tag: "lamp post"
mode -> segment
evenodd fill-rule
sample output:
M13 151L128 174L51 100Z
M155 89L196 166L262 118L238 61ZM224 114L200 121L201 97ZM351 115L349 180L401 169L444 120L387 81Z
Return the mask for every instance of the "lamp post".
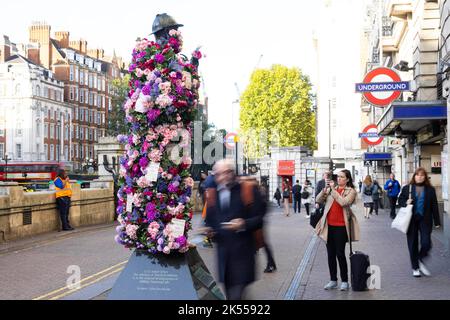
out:
M5 168L5 181L9 180L8 179L8 161L11 160L8 156L8 154L5 154L3 158L3 161L4 159L6 165Z

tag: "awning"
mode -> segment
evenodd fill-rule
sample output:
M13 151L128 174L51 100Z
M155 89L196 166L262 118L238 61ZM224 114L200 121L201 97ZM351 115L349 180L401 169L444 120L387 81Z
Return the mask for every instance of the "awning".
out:
M379 134L385 136L393 136L396 130L401 126L402 132L408 135L408 133L417 133L422 128L428 125L433 121L438 120L443 120L447 119L447 104L446 100L441 100L437 101L419 101L397 102L392 103L384 113L381 118L377 123Z
M392 154L390 153L369 153L367 152L363 154L363 161L384 161L391 160L392 158Z

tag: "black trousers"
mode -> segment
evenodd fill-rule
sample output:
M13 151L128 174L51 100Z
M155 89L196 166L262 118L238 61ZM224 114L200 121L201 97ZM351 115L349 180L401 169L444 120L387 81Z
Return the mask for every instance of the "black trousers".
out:
M264 244L264 248L267 258L267 266L271 266L276 268L276 266L272 251L271 247L270 246L266 241Z
M337 261L339 262L339 266L341 278L342 282L348 282L348 269L345 251L346 242L348 241L348 238L345 226L341 227L332 226L328 226L328 236L327 245L328 261L330 276L331 281L337 281Z
M423 219L413 215L407 234L407 240L410 256L412 269L417 270L419 267L419 260L421 261L425 259L432 247L431 236L431 231L429 227L424 223ZM420 235L420 251L419 248L419 233Z
M375 210L375 212L378 216L378 210L380 206L380 199L377 199L373 200L373 203L371 207L370 211L371 215Z
M302 212L301 211L301 197L294 197L293 202L294 200L294 213L297 213L297 207L298 209L298 213Z
M391 210L390 215L391 218L395 218L396 216L396 209L397 197L389 197L390 205Z
M306 203L304 204L306 211L306 213L309 217L310 213L310 203Z
M62 229L67 229L71 227L69 221L69 213L71 201L70 197L61 197L56 199L56 203L59 211L61 222Z
M230 285L226 283L225 284L225 288L227 300L242 300L243 298L244 291L246 286L245 284L240 284Z
M277 201L278 206L280 207L281 205L281 199L276 199Z

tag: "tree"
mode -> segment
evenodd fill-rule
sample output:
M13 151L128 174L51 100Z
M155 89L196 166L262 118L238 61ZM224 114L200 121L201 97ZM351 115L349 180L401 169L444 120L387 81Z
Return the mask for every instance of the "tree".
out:
M303 146L313 149L315 148L315 116L313 108L310 79L298 68L290 68L280 65L274 65L269 69L259 69L254 71L251 77L250 83L241 97L241 110L240 114L241 134L244 140L245 150L246 155L251 158L261 157L267 154L269 146L279 146L283 147L294 146Z
M121 78L117 78L112 81L112 87L114 94L111 103L112 107L112 111L109 112L108 120L107 135L110 136L116 136L120 134L127 134L128 130L125 120L125 112L123 107L124 103L128 96L128 87L130 79L130 75L128 74Z

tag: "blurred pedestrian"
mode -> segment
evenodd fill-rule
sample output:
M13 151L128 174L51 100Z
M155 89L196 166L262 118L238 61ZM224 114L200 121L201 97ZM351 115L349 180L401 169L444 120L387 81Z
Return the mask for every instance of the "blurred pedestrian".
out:
M281 203L280 201L282 197L281 198L281 193L279 188L277 188L275 193L274 194L274 199L276 199L277 203L279 208L281 208Z
M283 188L283 195L284 209L284 213L286 217L290 216L290 202L289 204L290 199L291 191L289 186L287 182Z
M382 190L378 182L378 181L375 180L373 183L373 190L372 194L373 204L371 211L372 212L374 211L377 216L378 214L378 212L380 205L381 207L380 203L381 199L380 198L382 191Z
M208 190L213 191L215 194L217 186L217 185L215 181L214 173L209 174L211 175L207 175L203 183L203 196L204 205L202 214L202 218L205 225L206 225L207 207L207 200L206 202L207 194ZM209 248L213 248L212 240L207 234L204 238L203 243L203 247Z
M242 300L246 286L255 281L255 259L256 245L254 232L262 228L261 204L262 200L257 188L252 189L253 202L249 207L244 204L241 187L236 178L233 161L226 159L217 162L214 167L217 189L208 189L206 201L208 206L206 218L207 224L212 230L217 243L217 255L220 281L225 284L226 295L229 300Z
M305 180L302 189L301 197L303 201L305 207L306 213L305 218L310 218L310 206L315 204L314 203L313 196L313 191L310 180Z
M358 183L359 189L359 193L361 193L362 186L362 182L361 179Z
M396 209L397 199L400 192L401 187L399 182L395 179L395 175L391 172L390 177L390 178L386 183L384 187L384 190L386 190L388 194L391 209L390 214L391 219L394 219L396 216Z
M299 181L298 179L292 189L293 200L294 202L294 214L298 212L299 213L301 213L301 205L302 199L301 194L302 190L302 186L300 186Z
M198 189L198 193L200 197L202 200L202 206L206 205L205 204L205 182L208 176L203 170L200 173L200 179Z
M319 204L325 204L324 213L316 228L316 233L326 242L327 248L329 272L331 281L323 288L327 290L338 288L337 277L337 264L336 259L338 260L342 284L341 282L340 291L346 291L349 289L348 276L348 269L345 251L345 247L350 238L349 217L352 221L352 225L351 229L352 235L352 241L359 241L359 227L358 222L350 207L354 202L356 198L356 191L354 187L350 171L346 170L342 170L338 175L337 180L337 185L333 180L327 179L326 183L327 187L322 190L316 199Z
M373 193L373 189L374 187L371 176L369 175L368 174L364 180L362 187L362 199L364 206L364 216L366 219L370 219L369 215L373 209L373 203L374 201L372 197Z
M424 263L427 258L432 247L431 235L433 227L433 221L436 228L440 228L440 219L437 198L435 189L431 184L429 180L428 174L424 168L417 168L409 184L402 188L398 201L401 207L405 207L409 204L413 204L413 213L407 233L407 240L411 263L414 277L420 277L422 272L426 277L432 275ZM419 234L420 236L420 251L419 248Z
M65 170L63 169L58 169L57 176L54 182L56 192L55 192L57 208L58 208L60 216L62 229L64 231L70 231L75 229L70 226L69 214L71 202L72 191L70 182Z

